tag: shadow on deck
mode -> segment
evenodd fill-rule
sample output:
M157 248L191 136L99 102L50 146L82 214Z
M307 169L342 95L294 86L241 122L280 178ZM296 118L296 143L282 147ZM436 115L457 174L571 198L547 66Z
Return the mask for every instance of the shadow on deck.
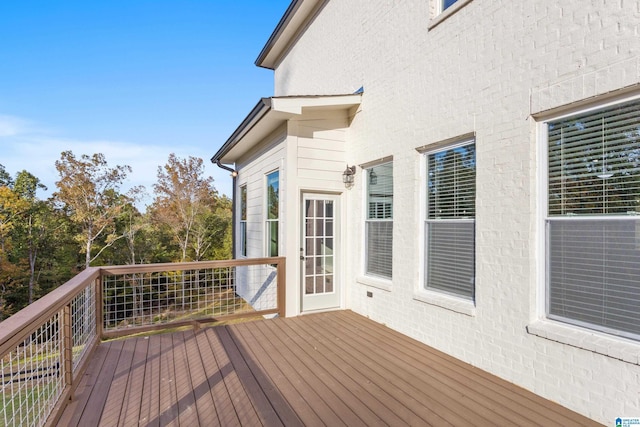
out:
M100 343L59 425L66 425L225 426L240 425L292 426L301 425L358 426L393 425L581 426L598 424L545 399L349 311L338 311L292 318L265 320Z

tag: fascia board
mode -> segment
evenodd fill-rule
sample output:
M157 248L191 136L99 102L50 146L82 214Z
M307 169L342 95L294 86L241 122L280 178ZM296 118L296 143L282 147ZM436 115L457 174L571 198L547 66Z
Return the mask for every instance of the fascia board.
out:
M350 95L307 96L297 97L275 97L271 98L271 106L272 110L298 115L302 115L304 110L336 110L347 109L360 104L361 98L361 94L352 94Z
M282 97L262 98L240 125L211 159L214 163L218 160L225 164L232 164L245 153L290 119L303 116L306 112L334 110L344 110L360 104L362 94L351 94L349 95L309 96L293 97Z
M273 70L282 55L287 49L295 38L313 15L320 4L327 0L293 0L266 43L255 62L257 66Z

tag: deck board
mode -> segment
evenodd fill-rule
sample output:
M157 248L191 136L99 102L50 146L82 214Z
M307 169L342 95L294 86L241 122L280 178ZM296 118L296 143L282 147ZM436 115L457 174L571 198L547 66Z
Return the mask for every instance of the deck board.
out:
M343 386L335 392L340 391L339 397L351 408L363 407L360 413L362 418L374 413L381 421L383 425L401 425L403 421L401 415L394 411L404 409L398 406L394 407L393 402L389 402L389 396L384 389L379 387L367 378L361 378L355 374L356 368L343 362L337 354L327 351L313 331L309 329L303 329L299 324L299 318L294 322L283 323L276 319L273 324L267 324L272 330L272 334L281 331L290 338L292 342L304 349L304 353L300 357L307 362L309 371L321 369L333 378L334 382Z
M160 345L160 336L150 336L148 346L148 356L146 364L140 406L140 416L139 421L141 425L150 426L159 426L159 421L158 417L160 405L159 401L160 389L160 356L161 352ZM131 420L125 420L123 426Z
M323 400L323 396L331 398L330 390L313 387L315 372L308 370L296 353L297 349L282 341L277 337L272 340L266 339L263 331L264 323L254 325L249 323L237 328L243 336L247 337L247 347L254 348L257 356L259 350L268 357L261 358L264 371L268 372L280 391L298 414L303 425L318 425L323 419L326 424L338 426L348 423L347 419L342 420L334 412L331 405ZM339 401L331 400L336 405L340 405ZM301 372L309 373L304 376Z
M206 332L200 331L196 336L196 341L202 360L209 388L215 407L217 417L220 425L227 426L231 426L240 425L240 420L235 409L225 382L225 377L230 371L229 366L220 366L212 348Z
M219 426L220 424L216 410L215 402L213 398L201 355L197 342L197 338L193 331L187 331L184 333L185 343L185 361L189 370L191 383L193 388L194 401L197 418L197 422L189 424L194 425Z
M104 362L109 351L108 345L99 345L93 355L91 365L92 369L88 369L85 373L75 392L74 397L68 405L59 422L59 425L70 426L77 426L91 394L92 390L98 382Z
M572 414L558 405L548 406L549 402L541 397L481 370L416 341L388 328L369 328L366 319L358 316L343 317L341 312L334 317L326 320L336 325L341 325L346 328L350 328L356 337L366 336L391 342L394 348L398 349L399 357L407 357L410 364L417 367L420 373L438 378L444 385L451 383L450 387L457 389L476 402L475 409L486 407L495 413L508 418L519 425L559 424L578 427L582 424L574 419Z
M149 341L146 337L131 339L135 344L135 348L127 382L127 386L123 398L123 405L118 423L122 425L127 420L140 420L141 398L143 391L145 376L145 367L148 355Z
M113 342L109 344L109 350L100 372L100 376L97 382L91 391L90 395L85 408L79 425L90 425L94 426L98 425L102 417L107 417L111 414L104 409L110 395L110 391L118 365L118 361L124 347L124 342Z
M407 340L392 343L393 351L389 351L388 347L391 343L387 341L383 335L357 329L350 324L342 324L334 323L334 327L341 327L353 334L351 351L357 351L361 353L360 357L370 360L384 378L391 378L395 385L427 406L432 407L432 402L437 405L436 412L455 425L496 422L502 425L507 425L516 421L497 411L498 407L481 393L469 393L466 384L462 382L457 383L450 377L439 375L434 367L430 367L427 372L415 368L424 364L424 359L411 358L405 354L408 348ZM519 418L517 420L521 426L532 425ZM326 325L326 321L318 327ZM344 348L344 343L339 345Z
M386 407L388 413L394 415L400 419L385 419L384 421L391 425L405 424L410 425L464 425L467 421L456 415L452 416L458 423L454 423L442 416L443 407L433 397L425 402L418 401L414 396L402 389L402 383L399 387L393 372L388 373L365 353L354 348L351 342L355 337L347 336L342 328L314 328L315 321L312 317L301 317L293 322L289 322L289 326L296 329L301 337L306 332L311 332L306 339L308 343L313 345L333 363L334 367L356 383L364 385L365 391L377 399L369 403L371 410Z
M99 426L110 426L117 425L120 418L121 411L124 405L124 399L136 344L136 340L126 340L123 344L117 360L113 379L110 386L108 395L104 405L103 414L99 421Z
M58 425L161 426L255 426L339 425L358 426L389 425L451 425L586 426L598 424L536 395L350 311L336 311L292 318L265 320L105 342L98 346L72 400L61 417Z

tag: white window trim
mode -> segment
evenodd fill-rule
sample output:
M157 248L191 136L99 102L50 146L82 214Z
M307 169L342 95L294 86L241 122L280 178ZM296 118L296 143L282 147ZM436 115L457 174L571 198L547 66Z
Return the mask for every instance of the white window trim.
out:
M392 290L392 280L381 277L366 275L360 275L356 277L356 282L362 285L373 287L381 290L391 292Z
M358 281L363 284L381 289L390 291L393 280L393 258L391 261L391 267L392 273L390 278L367 273L367 227L369 207L369 186L366 181L368 178L367 170L373 167L389 163L393 163L393 156L387 156L361 165L362 171L363 183L362 187L364 194L363 200L364 204L363 208L364 218L363 224L362 259L361 263L362 273ZM391 222L393 225L394 219L393 210L395 206L395 201L391 208ZM391 243L393 249L393 240ZM395 188L392 190L395 192Z
M420 220L419 235L420 242L419 246L420 250L418 255L421 263L418 283L414 289L413 298L418 301L437 306L469 316L476 316L476 301L477 296L471 299L465 297L426 288L427 263L426 254L426 234L427 201L428 195L426 181L428 179L427 170L428 155L446 150L453 149L471 144L476 144L476 172L477 170L477 147L475 133L472 132L429 145L415 148L421 155L419 180L421 188L420 192L419 215ZM474 260L477 260L477 242L474 248ZM476 225L476 214L472 222Z
M370 275L366 273L366 267L367 257L366 250L367 242L366 229L368 206L368 186L364 180L367 178L362 178L362 199L363 219L361 223L363 228L361 233L362 237L362 247L360 263L360 268L361 274L356 277L356 282L363 285L372 287L389 292L392 290L392 279L379 276ZM393 156L387 156L368 162L358 165L361 169L361 176L366 177L366 170L372 167L387 163L392 163L394 160Z
M536 121L537 165L537 210L538 223L537 254L537 276L536 309L535 318L525 327L528 333L535 336L590 351L640 366L640 342L617 335L613 335L593 329L548 318L546 313L548 293L547 284L547 247L546 224L548 213L548 122L612 106L617 104L640 99L640 94L631 96L615 97L602 100L602 103L590 102L585 105L581 103L574 109L569 109L565 106L551 110L543 115L535 116Z
M418 259L421 260L417 282L414 286L412 298L418 302L434 306L471 317L475 317L477 314L476 306L477 294L476 292L476 299L472 300L426 289L424 285L426 278L426 264L424 261L426 256L425 241L425 220L427 213L427 185L422 184L426 182L427 176L427 158L429 153L440 151L447 148L459 146L467 144L471 141L477 142L475 132L472 132L415 148L419 155L419 168L418 181L420 184L419 197L419 201L417 209L417 218L419 218L418 235Z
M443 11L442 8L443 0L431 0L431 4L430 11L431 18L428 24L428 30L431 30L474 0L458 0L452 5L448 8Z
M281 209L282 205L281 200L281 170L277 168L264 173L264 183L263 187L264 195L264 237L265 257L270 257L270 228L269 226L271 222L277 222L278 224L277 246L278 256L282 255L280 247L281 245L280 236L281 226L280 228ZM268 176L276 172L278 173L278 219L269 219L268 187Z
M240 253L238 254L240 258L247 258L248 254L248 247L247 249L248 237L247 229L248 227L247 223L248 213L248 187L246 182L239 185L240 195L240 209L239 222L240 240L239 244L240 248ZM246 195L245 204L245 208L246 218L242 220L242 190L244 187ZM242 233L243 227L244 223L244 237Z
M627 362L636 365L640 365L640 343L636 341L632 341L621 337L610 335L589 329L584 329L577 326L547 319L537 319L527 325L526 329L529 334L600 354Z
M463 298L422 288L414 290L413 297L414 300L468 316L475 317L477 313L476 308L475 301L464 299Z

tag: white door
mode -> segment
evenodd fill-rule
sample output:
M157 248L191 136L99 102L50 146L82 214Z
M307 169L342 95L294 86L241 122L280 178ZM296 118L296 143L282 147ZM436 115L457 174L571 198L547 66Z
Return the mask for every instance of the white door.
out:
M321 310L340 307L340 296L339 281L337 275L337 263L340 251L339 244L339 210L339 196L332 195L304 193L302 203L302 240L300 249L302 268L301 286L302 300L302 311Z

